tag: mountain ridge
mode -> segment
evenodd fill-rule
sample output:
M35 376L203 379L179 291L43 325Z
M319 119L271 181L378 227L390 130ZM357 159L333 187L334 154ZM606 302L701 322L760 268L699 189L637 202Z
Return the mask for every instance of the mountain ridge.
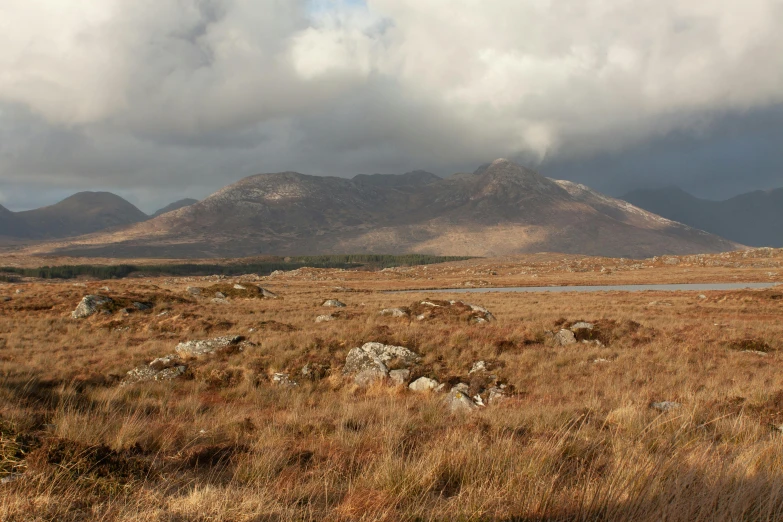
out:
M285 255L349 252L384 253L427 253L471 255L496 255L544 251L636 257L645 257L660 254L713 252L737 249L740 245L657 216L586 188L552 180L502 158L478 169L473 175L433 179L424 175L414 191L405 183L390 183L382 177L379 183L367 183L367 176L356 180L285 172L253 175L226 187L195 204L119 230L97 233L44 247L48 252L75 255L106 255L118 257L234 257L272 253Z

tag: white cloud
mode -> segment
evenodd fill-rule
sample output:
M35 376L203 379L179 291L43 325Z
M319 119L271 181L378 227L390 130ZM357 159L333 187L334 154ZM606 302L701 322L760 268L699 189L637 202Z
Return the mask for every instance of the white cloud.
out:
M370 170L394 164L394 157L423 166L451 165L499 156L525 156L536 159L618 149L678 129L700 128L713 114L756 109L783 103L783 33L775 26L783 17L782 0L525 0L366 0L366 4L334 1L272 0L4 0L0 20L0 107L16 107L0 114L0 176L46 179L108 176L113 169L149 183L146 178L206 176L209 169L237 168L238 156L246 169L265 170L270 165L315 171ZM27 111L36 122L20 126L19 115Z

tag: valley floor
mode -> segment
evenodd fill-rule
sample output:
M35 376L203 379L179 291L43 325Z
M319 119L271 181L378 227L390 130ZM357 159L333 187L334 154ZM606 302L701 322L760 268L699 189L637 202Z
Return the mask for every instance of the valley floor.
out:
M119 521L418 520L781 520L783 510L783 289L688 292L654 292L433 294L426 289L524 285L725 282L783 282L783 250L762 249L724 254L625 260L547 254L461 262L369 272L306 268L269 276L158 278L135 278L106 281L26 281L0 284L0 521ZM386 361L388 368L409 370L398 385L388 378L363 381L343 372L350 351L369 342L406 347L421 357L414 362ZM242 335L207 355L182 352L158 379L135 382L127 372L174 352L180 342ZM70 314L87 294L112 297L105 311L76 320ZM443 391L414 392L407 385L423 376L444 384ZM494 320L479 309L447 301L462 300L489 310ZM255 292L255 284L279 296L274 299ZM327 299L340 300L345 308L323 307ZM460 389L469 405L454 407ZM409 288L413 293L386 293Z

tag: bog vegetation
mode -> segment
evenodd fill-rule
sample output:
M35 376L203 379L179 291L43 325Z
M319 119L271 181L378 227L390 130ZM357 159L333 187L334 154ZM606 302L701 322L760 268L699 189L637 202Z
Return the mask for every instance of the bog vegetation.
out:
M79 283L47 281L0 284L0 521L113 521L420 520L641 520L781 520L783 505L783 291L593 293L587 294L478 294L458 297L488 310L495 320L477 321L477 309L455 303L447 313L427 313L426 301L448 309L448 294L432 301L426 292L391 294L381 290L402 286L449 286L494 277L509 284L526 283L543 265L475 260L380 272L304 269L268 277L164 277ZM421 356L401 386L387 379L360 386L342 371L349 351L369 341L405 347ZM241 347L186 361L188 369L174 378L125 384L128 371L173 352L180 342L226 336L244 336ZM454 413L446 405L448 390L463 383L471 396L490 382L504 385L501 399ZM778 269L780 257L715 268L712 277L727 273L759 278ZM69 314L86 294L105 294L121 305L78 321ZM632 274L656 282L713 269L664 264ZM445 384L445 391L413 392L406 383L423 376ZM608 277L598 261L580 260L583 282ZM261 285L279 297L248 299L237 286ZM583 321L593 330L578 330L571 344L560 345L557 333ZM327 298L344 302L345 308L323 307ZM333 320L315 323L316 316L329 314Z

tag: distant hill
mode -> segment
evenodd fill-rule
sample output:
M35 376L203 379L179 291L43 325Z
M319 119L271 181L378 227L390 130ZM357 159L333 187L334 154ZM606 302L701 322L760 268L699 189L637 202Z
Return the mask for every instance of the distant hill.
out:
M38 240L71 237L90 233L110 228L133 224L147 220L148 216L126 200L114 194L106 192L79 192L53 205L32 210L19 212L11 212L4 208L0 212L0 236Z
M382 253L414 253L487 256L543 251L624 257L728 251L740 247L736 243L669 220L580 185L548 179L531 170L502 159L481 167L474 173L458 174L445 179L420 171L396 177L387 175L357 176L353 179L313 176L290 172L254 175L226 187L198 203L123 228L41 246L37 252L124 257L231 257L263 254Z
M662 216L721 236L749 246L758 246L783 247L783 188L766 191L756 191L739 195L724 201L714 201L701 199L675 187L653 190L636 190L627 194L624 199L637 206Z
M190 198L185 198L174 202L160 209L153 213L150 217L154 218L160 215L170 212L189 206L198 202L198 200Z

